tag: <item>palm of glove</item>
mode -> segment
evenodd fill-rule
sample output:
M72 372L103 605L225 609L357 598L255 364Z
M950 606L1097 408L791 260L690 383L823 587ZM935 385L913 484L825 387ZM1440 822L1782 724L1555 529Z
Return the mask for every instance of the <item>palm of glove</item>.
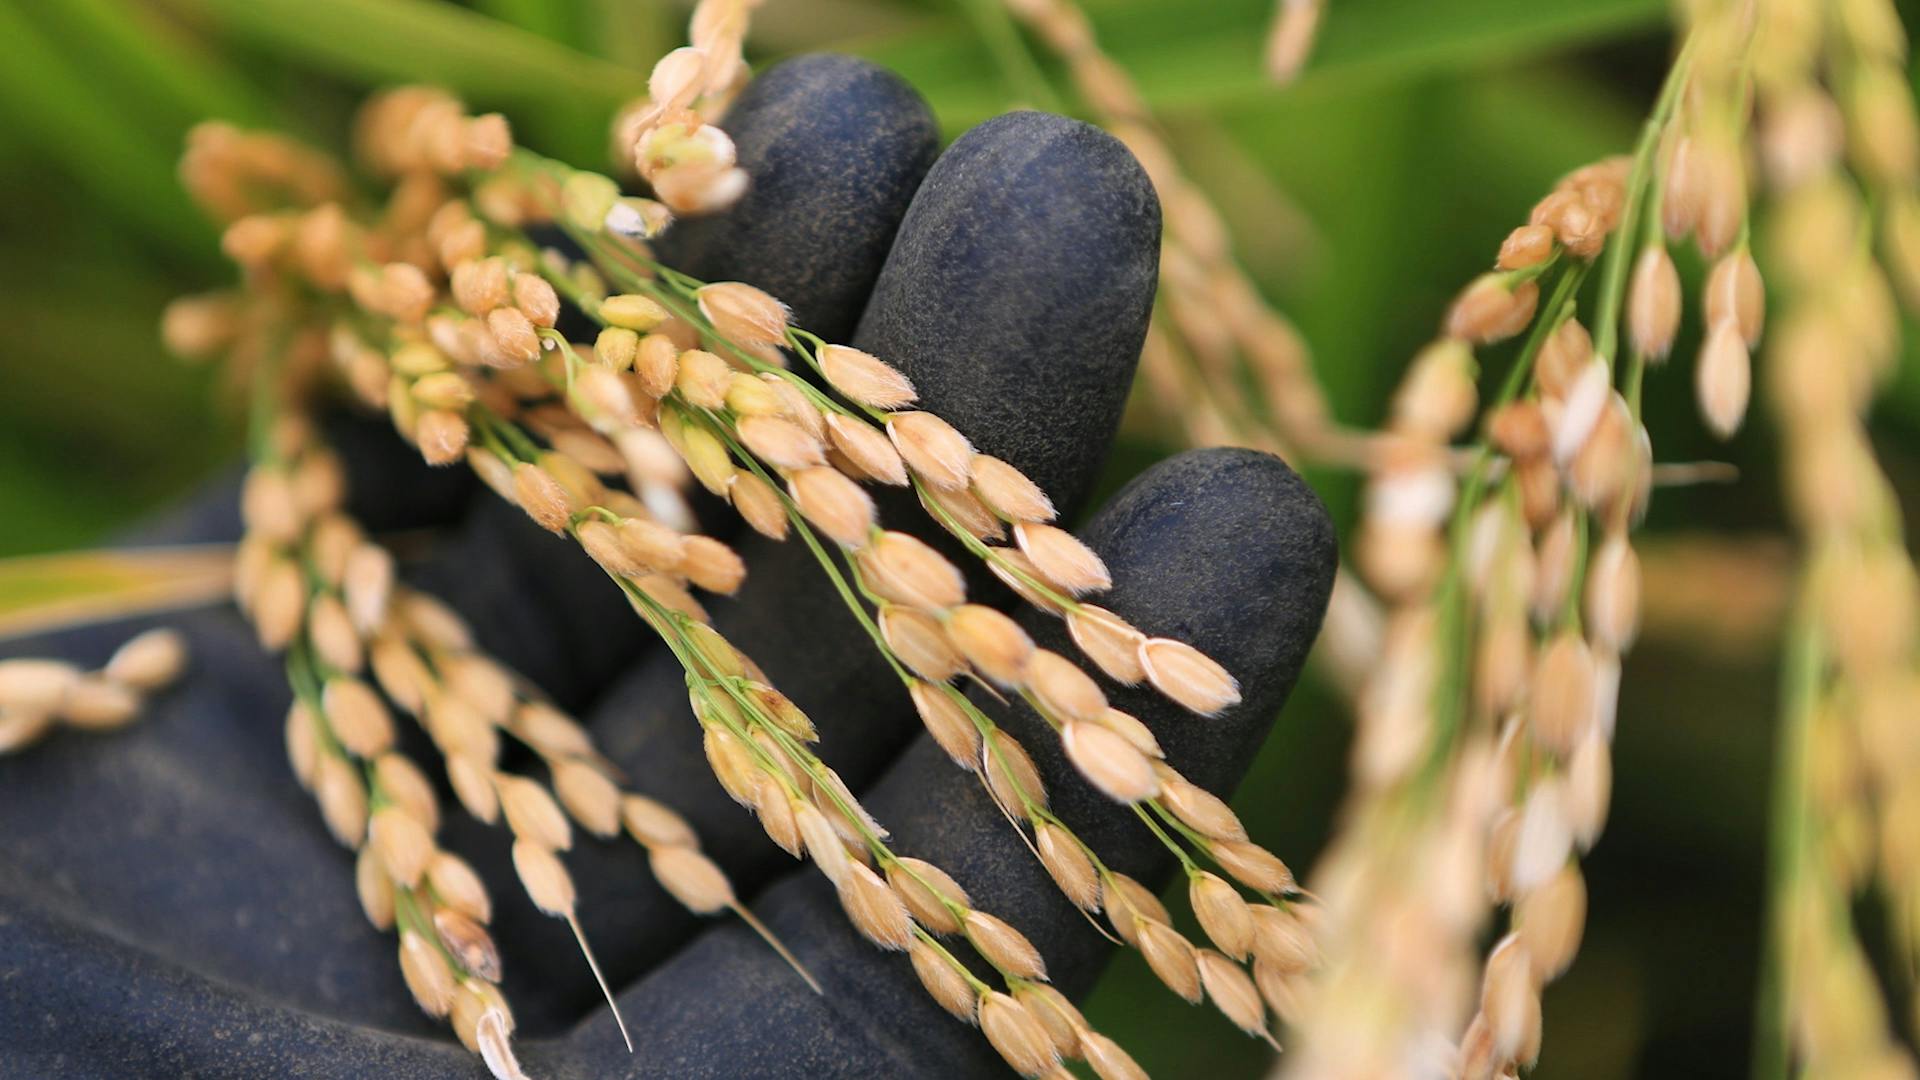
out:
M237 613L224 606L169 620L191 636L197 668L136 727L108 741L61 737L0 767L0 1060L20 1076L478 1076L485 1070L408 1000L388 936L370 931L356 905L349 863L286 770L279 731L289 692ZM344 422L334 434L349 463L356 512L372 529L437 526L434 548L407 576L466 615L482 644L582 717L632 787L685 813L741 892L825 986L817 997L738 921L697 922L654 884L634 844L581 844L569 857L585 922L637 1037L629 1057L564 926L538 914L512 883L506 834L453 815L441 839L495 884L496 923L524 1066L536 1077L990 1075L1006 1071L985 1040L944 1014L919 987L908 964L857 937L819 876L796 870L710 777L679 670L590 562L457 473L428 474L388 432ZM794 305L796 324L886 358L912 376L927 407L1038 481L1069 514L1084 496L1116 425L1152 303L1160 217L1149 182L1123 148L1098 130L1053 116L1019 113L984 124L938 156L936 129L919 98L892 76L852 60L814 56L770 70L741 97L727 123L755 186L728 216L676 227L663 256L692 274L755 283ZM1334 563L1333 533L1315 496L1277 459L1238 450L1187 454L1152 469L1095 514L1081 536L1107 560L1116 585L1102 601L1148 632L1194 643L1242 680L1243 704L1204 720L1147 693L1109 687L1115 704L1146 720L1183 774L1217 792L1237 780L1294 682L1324 610ZM817 721L824 754L894 835L896 851L933 860L1042 947L1055 983L1072 996L1086 991L1111 948L1048 880L981 788L922 735L905 696L802 548L741 537L751 575L737 599L714 604L716 625ZM1117 870L1157 883L1170 860L1136 821L1080 781L1036 716L983 702L1036 756L1058 813ZM232 539L238 531L229 483L139 536L138 542ZM5 652L97 662L135 627L120 624L11 644ZM1030 612L1022 620L1040 644L1067 649L1060 624ZM919 508L883 503L884 519L930 531ZM976 597L1011 599L978 580Z

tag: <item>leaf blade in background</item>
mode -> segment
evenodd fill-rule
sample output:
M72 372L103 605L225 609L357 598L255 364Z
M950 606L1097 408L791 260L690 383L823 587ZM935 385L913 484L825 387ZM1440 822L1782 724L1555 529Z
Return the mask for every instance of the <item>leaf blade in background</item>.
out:
M261 92L219 57L190 43L151 9L133 0L63 0L34 7L32 12L59 38L88 74L107 83L125 110L150 118L158 129L180 131L202 119L217 118L260 127L284 120Z
M234 547L228 543L165 548L82 551L0 560L0 640L90 623L203 605L225 599L232 589Z
M528 103L568 101L612 107L645 91L646 72L584 54L520 28L459 7L422 0L172 0L183 7L196 9L212 24L254 44L311 67L364 81L431 81L483 100Z
M1328 12L1313 62L1285 94L1309 97L1472 66L1505 57L1562 48L1661 24L1668 11L1664 0L1451 0L1443 6L1428 0L1371 0L1365 3L1335 3ZM1128 0L1086 4L1103 48L1133 74L1149 104L1162 111L1227 106L1280 92L1265 77L1260 59L1261 39L1246 28L1261 25L1271 10L1270 0L1218 0L1205 4L1154 4ZM979 73L991 70L991 57L958 16L929 21L913 30L841 43L843 47L903 71L911 71L951 133L994 114L1005 93Z
M0 103L10 118L9 127L62 169L82 189L137 227L140 234L184 256L206 259L211 232L175 180L174 151L163 147L150 133L128 120L93 80L77 67L9 0L0 0L0 41L7 42L8 56L0 66Z

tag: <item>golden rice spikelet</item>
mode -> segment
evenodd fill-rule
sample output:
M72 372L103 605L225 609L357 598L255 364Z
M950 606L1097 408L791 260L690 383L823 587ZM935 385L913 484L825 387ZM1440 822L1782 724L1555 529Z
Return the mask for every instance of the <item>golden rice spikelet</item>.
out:
M495 349L482 357L492 366L509 368L531 363L540 357L540 340L537 328L524 312L515 307L497 307L486 315L485 323Z
M1479 344L1490 344L1514 336L1530 322L1538 299L1538 285L1530 280L1511 286L1502 274L1490 273L1479 277L1463 291L1447 315L1445 329L1447 336Z
M756 475L746 472L737 472L731 481L728 497L743 520L758 533L775 540L785 540L790 527L785 505L776 489Z
M955 908L965 910L971 907L969 895L946 872L933 864L916 858L905 857L897 859L887 867L887 880L914 919L934 933L944 934L957 933L962 927L954 912Z
M742 444L758 458L779 470L801 469L825 464L824 449L818 440L798 425L782 418L771 416L748 416L737 421L736 431Z
M640 411L629 388L629 382L609 368L592 366L580 372L574 386L574 400L582 417L590 422L597 430L611 432L640 424ZM554 441L556 448L570 444L560 436L565 432L556 434Z
M1622 532L1610 532L1593 555L1587 578L1585 605L1588 625L1595 640L1615 653L1623 653L1631 646L1638 629L1640 598L1640 569L1638 557Z
M1080 773L1107 796L1125 804L1137 803L1158 794L1160 784L1150 759L1119 734L1094 722L1083 720L1071 720L1061 727L1061 741L1069 759Z
M605 521L596 519L582 522L576 529L576 537L587 554L607 572L616 576L630 578L642 576L651 569L638 561L621 541L615 526Z
M1502 243L1496 261L1497 267L1502 270L1524 269L1542 263L1551 253L1556 240L1552 227L1545 224L1530 224L1514 229Z
M598 314L608 325L646 334L658 327L670 317L670 312L653 299L636 294L622 294L608 297L598 305Z
M1079 1033L1088 1026L1083 1014L1061 993L1049 984L1036 982L1018 986L1013 995L1047 1030L1057 1052L1063 1057L1077 1057L1080 1052Z
M880 534L857 555L872 589L884 598L935 612L960 605L965 601L965 583L959 569L933 548L911 535L890 530Z
M124 643L115 651L102 671L107 678L141 692L151 692L172 683L185 668L188 652L185 637L177 631L165 628L158 628L141 633Z
M1319 947L1311 927L1297 915L1297 905L1283 909L1269 904L1255 904L1248 907L1254 930L1250 943L1251 952L1259 963L1285 973L1304 972L1319 964Z
M512 471L514 500L538 525L557 534L565 531L572 511L566 492L549 472L530 462L521 462L514 465Z
M1034 828L1034 844L1043 865L1064 895L1085 912L1099 909L1101 886L1097 873L1086 853L1071 834L1051 823L1040 822Z
M838 888L849 873L850 857L839 835L824 813L811 803L796 801L793 807L800 834L807 852L823 875Z
M824 377L835 390L854 402L877 409L891 411L912 403L918 397L911 381L894 367L860 350L843 345L830 345L819 350L819 359Z
M617 526L620 542L634 561L651 570L664 573L677 572L685 555L685 536L659 523L641 518L627 518Z
M138 714L141 699L133 690L97 675L84 675L72 684L60 705L58 715L67 725L86 730L112 730L132 722Z
M721 595L732 595L742 586L746 572L745 563L731 547L710 537L693 535L684 540L684 554L679 566L680 571L694 586Z
M349 675L359 674L365 659L360 636L353 624L342 599L333 593L319 593L312 598L307 615L307 636L318 658L326 665Z
M551 284L537 274L517 273L512 278L512 295L514 304L537 326L550 329L555 326L560 312L560 301Z
M397 806L389 805L374 812L369 825L370 844L388 874L398 884L411 889L418 884L435 850L433 839L423 823Z
M1216 861L1234 878L1250 888L1263 893L1278 894L1291 891L1295 886L1293 874L1283 861L1266 849L1245 840L1217 840L1211 844L1212 853Z
M1147 680L1163 694L1192 711L1204 715L1213 715L1239 702L1241 698L1238 682L1226 669L1191 645L1168 638L1148 638L1139 646L1139 659Z
M1724 317L1712 326L1702 347L1695 369L1696 396L1702 416L1712 431L1722 439L1727 439L1739 430L1746 413L1751 393L1751 360L1737 320Z
M1527 706L1528 725L1533 737L1540 746L1564 757L1591 730L1594 720L1594 699L1595 676L1592 653L1577 631L1569 628L1554 636L1540 653L1535 663Z
M519 839L513 844L512 855L516 871L529 898L542 913L552 916L563 917L572 915L576 901L576 890L570 875L555 852L531 840Z
M323 753L313 774L313 797L321 802L321 814L328 829L343 847L359 847L367 834L367 788L360 783L359 772L348 760L337 753Z
M835 413L825 415L824 424L832 445L867 477L891 486L905 486L908 482L906 465L899 452L884 433L864 421Z
M833 468L822 465L795 471L788 478L789 493L796 508L805 519L836 542L847 547L864 546L875 523L876 513L871 497L855 482Z
M348 553L342 572L342 589L350 620L362 635L371 635L385 619L394 586L394 562L390 553L378 544L361 543Z
M796 859L804 855L804 845L792 804L784 786L770 774L760 773L753 780L752 808L764 831L775 844Z
M1486 1019L1496 1058L1525 1062L1523 1055L1529 1041L1537 1040L1540 1026L1540 1005L1537 991L1533 984L1527 951L1517 934L1509 934L1489 952L1481 996L1481 1010Z
M1039 610L1053 614L1062 614L1062 607L1043 588L1056 595L1068 592L1063 585L1048 578L1026 554L1017 548L1002 548L995 551L994 558L987 563L988 568L996 577L1024 600Z
M947 517L963 531L979 539L993 541L1003 540L1006 535L1006 523L968 489L944 490L925 484L918 493L922 505L935 520L944 523ZM1017 549L1007 549L1003 554L1018 554Z
M306 519L298 504L290 477L284 468L258 465L250 469L244 478L240 502L241 516L247 530L278 542L289 543L297 539Z
M981 1029L995 1049L1014 1070L1028 1077L1040 1077L1054 1067L1058 1059L1055 1048L1045 1026L1014 998L997 991L991 991L981 996L978 1015Z
M63 661L34 658L13 658L0 661L0 706L23 713L50 714L56 711L81 677L80 669Z
M512 1028L512 1017L498 988L479 979L460 980L455 992L449 1017L450 1023L461 1042L470 1052L480 1053L479 1028L482 1020L492 1016L489 1025L501 1024L509 1033Z
M1135 947L1139 946L1138 927L1146 922L1169 923L1170 915L1159 899L1136 880L1124 874L1110 871L1102 880L1102 908L1107 912L1110 923L1123 940Z
M965 671L967 660L956 648L934 618L918 610L894 604L881 606L877 621L884 640L899 660L922 678L935 682L943 682Z
M1572 850L1574 839L1567 806L1566 783L1556 776L1537 781L1522 802L1514 829L1507 877L1514 893L1521 896L1544 882L1566 861Z
M1681 316L1682 296L1678 272L1664 245L1653 243L1644 248L1636 261L1628 291L1626 316L1630 342L1635 350L1653 362L1663 361L1671 349Z
M1165 758L1164 752L1157 740L1146 725L1130 714L1111 707L1098 718L1097 722L1119 734L1143 753L1155 759Z
M551 770L554 788L560 802L573 817L596 836L609 837L619 833L621 822L621 795L618 787L597 768L582 761L573 760L558 762Z
M383 931L393 928L395 920L395 891L391 878L387 875L380 859L368 846L357 854L355 864L355 881L356 893L364 914L375 929Z
M446 851L437 851L429 862L426 873L426 879L439 899L450 908L480 923L490 922L492 912L490 896L478 875L466 861Z
M321 750L314 724L313 715L305 704L296 699L289 708L284 727L284 741L289 764L297 781L304 789L313 790L317 777Z
M437 1017L446 1016L452 1007L456 987L453 974L445 958L436 947L414 930L402 931L399 953L399 959L404 981L417 1004L429 1015Z
M957 1018L969 1024L977 1022L978 1000L971 984L935 947L917 938L909 947L909 955L914 971L929 994L935 1001Z
M978 768L982 759L982 743L978 730L964 711L950 696L947 689L934 683L917 680L910 686L910 697L918 714L929 733L955 763L970 771Z
M1094 605L1083 604L1065 614L1068 630L1077 647L1108 676L1125 685L1136 685L1146 677L1138 650L1147 638L1139 630L1114 613Z
M604 328L598 333L593 346L594 359L616 371L628 371L634 368L641 338L636 332L626 328L609 326ZM649 393L649 396L657 397L665 395Z
M662 398L672 391L678 379L680 349L670 337L663 333L649 333L639 341L632 359L632 367L642 389L649 397Z
M1004 686L1016 686L1026 681L1029 662L1036 653L1031 638L1007 615L982 605L962 604L947 613L944 627L946 638L965 660L986 677Z
M1582 850L1590 848L1604 827L1609 810L1612 781L1610 747L1603 734L1595 730L1575 748L1567 766L1566 814L1574 841Z
M839 888L839 896L850 920L861 934L883 949L905 950L913 941L913 924L906 907L901 899L878 874L862 863L854 862L849 865L848 875Z
M1470 348L1463 341L1446 339L1428 345L1416 355L1393 400L1393 427L1398 433L1441 442L1448 441L1472 419L1477 399L1474 359Z
M995 729L991 734L992 744L983 746L982 765L991 792L1007 811L1017 817L1025 817L1028 802L1043 807L1047 804L1047 793L1036 766L1023 747L1003 730Z
M1069 659L1051 650L1039 649L1034 652L1027 664L1027 685L1033 696L1049 715L1061 720L1095 720L1101 717L1108 707L1107 699L1096 682Z
M1154 974L1172 991L1191 1003L1197 1004L1202 1000L1203 990L1195 949L1185 938L1164 923L1135 916L1138 947Z
M716 726L708 726L704 732L703 747L709 766L725 791L737 802L746 805L751 803L755 777L758 771L750 753L737 738Z
M449 907L433 911L432 922L437 938L462 969L478 977L492 981L501 978L501 960L497 946L489 933L474 919Z
M500 808L498 794L491 780L490 762L477 756L465 754L452 754L447 757L447 773L449 782L463 808L476 819L488 825L498 820Z
M440 818L437 799L432 783L413 762L401 754L389 752L380 755L374 762L374 778L384 796L422 824L429 833L437 830Z
M1221 1013L1247 1033L1255 1035L1265 1035L1265 1011L1262 999L1252 979L1243 968L1227 957L1210 949L1200 949L1196 951L1198 971L1207 996L1211 998Z
M1111 588L1111 578L1106 566L1097 554L1069 533L1056 527L1036 522L1020 522L1014 526L1014 540L1042 574L1075 596Z
M1160 799L1187 826L1212 839L1226 841L1243 841L1247 839L1245 827L1224 800L1187 780L1164 762L1155 767L1161 779Z
M690 825L678 813L656 800L638 794L626 794L621 801L621 812L623 824L636 841L647 847L697 846L697 839Z
M942 490L958 490L968 487L973 450L970 442L947 422L929 412L900 412L887 417L887 434L909 468L929 484Z
M1009 520L1043 522L1051 521L1057 514L1052 502L1039 486L1013 465L991 455L975 454L970 461L973 490L976 496L998 515Z
M1534 981L1542 984L1557 977L1567 969L1578 950L1585 923L1587 903L1586 889L1576 864L1569 862L1544 884L1521 897L1515 907L1514 922L1521 941L1525 946Z
M1704 312L1707 325L1713 326L1730 319L1736 324L1746 345L1751 348L1759 343L1765 322L1765 286L1759 270L1749 250L1742 247L1721 258L1711 269L1704 291Z
M517 838L527 840L551 850L566 850L572 846L572 833L567 817L543 785L533 779L501 773L495 776L494 782L507 823Z
M697 914L710 914L729 906L734 902L734 893L725 875L713 861L691 846L662 846L649 849L649 861L655 877L681 904Z
M1201 872L1192 876L1189 885L1189 898L1192 909L1206 934L1222 952L1236 959L1244 960L1252 947L1255 931L1252 911L1237 889L1214 873Z
M392 746L396 734L390 713L373 689L357 678L341 676L327 680L322 692L322 709L335 736L348 751L359 757L372 759Z
M1091 1030L1082 1030L1080 1034L1080 1045L1083 1057L1101 1080L1148 1080L1148 1074L1114 1040Z
M721 335L739 345L784 345L789 313L785 305L760 289L738 282L721 282L706 285L697 290L695 298L701 312Z

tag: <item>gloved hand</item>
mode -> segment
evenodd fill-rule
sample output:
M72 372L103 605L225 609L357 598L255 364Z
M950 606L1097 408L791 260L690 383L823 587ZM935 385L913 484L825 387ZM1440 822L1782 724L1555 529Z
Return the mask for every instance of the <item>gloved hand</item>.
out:
M105 738L64 734L0 763L0 1075L11 1077L485 1077L485 1068L410 1001L395 960L395 938L368 928L355 900L352 866L288 771L280 732L289 697L283 674L230 605L7 643L0 655L60 655L91 666L147 623L176 624L190 636L195 668L134 727ZM695 920L653 883L637 844L585 840L568 855L583 919L636 1036L629 1057L564 925L536 913L512 876L507 831L466 820L450 797L441 844L469 859L490 884L521 1061L533 1077L963 1077L1007 1074L991 1047L926 996L904 958L878 951L854 933L825 880L780 853L710 776L679 670L593 564L453 469L432 474L380 424L341 420L329 431L348 461L354 512L372 530L434 527L432 547L406 574L467 617L482 645L584 719L633 789L670 803L689 819L741 892L825 987L817 996L736 919ZM1146 175L1120 144L1095 128L1056 116L1019 112L980 125L942 154L925 104L894 76L856 60L818 55L774 67L749 87L726 120L754 186L728 215L678 224L662 247L664 260L706 280L747 280L792 304L796 324L888 359L912 377L926 406L1038 481L1072 521L1115 432L1152 303L1161 223ZM1115 586L1101 601L1149 633L1192 642L1239 677L1245 700L1219 717L1199 718L1153 694L1107 685L1114 703L1150 724L1178 770L1221 794L1238 780L1295 681L1326 605L1336 557L1334 534L1319 500L1280 460L1250 451L1189 452L1152 468L1094 514L1079 534L1107 561ZM823 754L893 834L896 851L931 859L1040 946L1057 987L1085 993L1112 949L1058 891L978 785L923 735L910 704L802 546L741 535L750 577L737 599L712 602L716 625L817 721ZM1159 885L1171 861L1139 823L1080 779L1035 715L985 703L1036 756L1057 812L1116 869ZM228 480L132 539L139 544L236 538L235 482ZM1040 644L1072 654L1061 623L1028 610L1020 619ZM927 534L933 529L918 507L882 500L883 521ZM976 580L975 597L1012 597ZM414 757L435 771L423 740Z

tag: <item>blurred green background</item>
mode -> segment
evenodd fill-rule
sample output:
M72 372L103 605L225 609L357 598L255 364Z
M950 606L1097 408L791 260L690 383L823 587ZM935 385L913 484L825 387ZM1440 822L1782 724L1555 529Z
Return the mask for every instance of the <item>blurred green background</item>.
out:
M445 82L479 108L506 110L524 142L583 164L601 165L610 110L642 89L653 58L682 40L686 6L655 0L0 0L0 326L0 557L88 545L185 491L238 451L238 424L211 371L178 366L158 350L154 326L167 298L228 281L214 235L176 187L172 166L186 126L206 116L280 126L337 148L354 104L369 87L402 79ZM1269 0L1084 0L1103 44L1139 81L1190 173L1224 210L1252 276L1303 327L1340 418L1374 423L1405 361L1431 334L1447 302L1560 173L1628 146L1663 71L1672 37L1665 0L1333 0L1306 76L1282 91L1262 79L1258 56ZM1756 980L1777 638L1765 619L1786 563L1768 420L1759 409L1731 448L1710 444L1693 416L1687 371L1679 365L1650 382L1649 424L1662 460L1731 459L1742 471L1737 485L1679 489L1657 499L1648 537L1650 589L1681 550L1737 551L1756 570L1718 599L1706 589L1691 622L1656 621L1628 664L1619 726L1613 823L1586 866L1592 894L1590 928L1576 968L1546 994L1546 1074L1554 1077L1715 1076L1747 1072ZM770 0L756 15L749 49L756 64L819 48L860 53L893 67L923 90L950 136L1018 102L972 21L982 0ZM1344 779L1348 718L1335 693L1309 679L1236 800L1259 836L1303 870L1325 838ZM1088 1011L1159 1077L1259 1077L1271 1059L1212 1011L1180 1007L1129 953L1116 962ZM1910 355L1878 421L1879 449L1900 490L1920 496L1920 369ZM1146 425L1130 424L1108 483L1177 448ZM1312 474L1344 527L1351 519L1351 478ZM1071 102L1056 65L1044 69Z

